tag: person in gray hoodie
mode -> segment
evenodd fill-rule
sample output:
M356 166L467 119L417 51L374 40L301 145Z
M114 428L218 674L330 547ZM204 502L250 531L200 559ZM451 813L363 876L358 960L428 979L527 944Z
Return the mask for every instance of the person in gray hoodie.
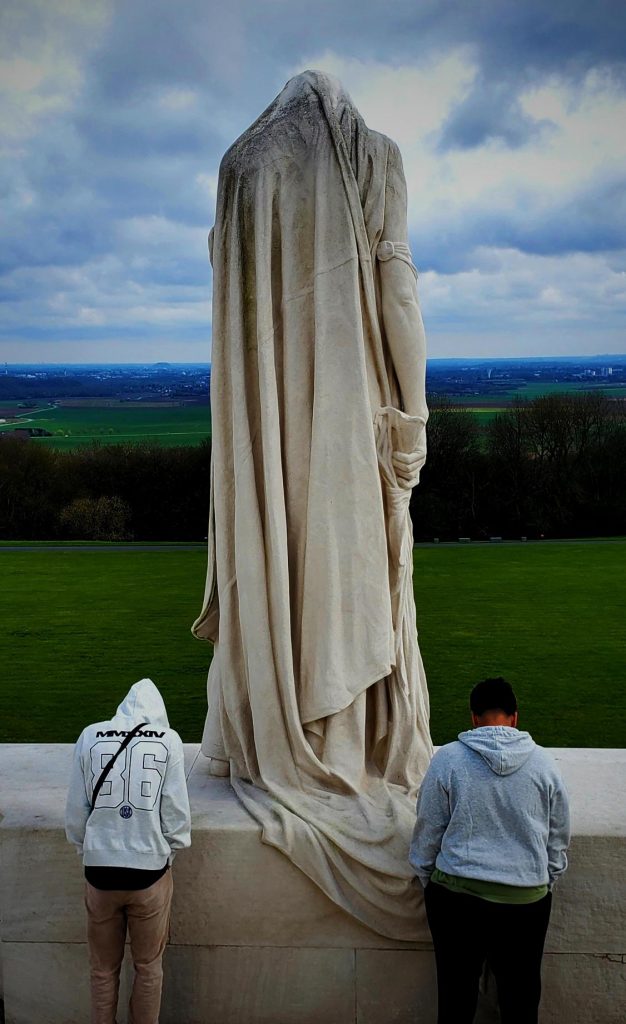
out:
M176 851L190 845L190 811L185 776L182 740L169 724L163 699L153 681L145 679L135 683L111 720L88 725L77 741L66 807L66 835L82 857L86 879L85 900L87 911L91 988L92 1024L115 1024L121 966L128 929L135 974L130 1003L130 1018L134 1024L157 1024L161 998L163 953L167 942L172 891L171 864Z
M567 867L566 851L569 843L568 797L554 760L528 733L518 730L517 700L509 683L501 678L483 680L472 691L470 700L473 728L436 751L419 790L416 823L408 858L425 890L425 906L434 944L438 984L438 1024L471 1024L475 1015L481 971L486 960L495 977L502 1024L536 1024L541 991L540 969L551 906L553 885Z

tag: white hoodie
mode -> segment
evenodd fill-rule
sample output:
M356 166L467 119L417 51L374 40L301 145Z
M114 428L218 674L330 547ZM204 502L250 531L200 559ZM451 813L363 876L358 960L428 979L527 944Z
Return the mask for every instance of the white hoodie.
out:
M66 808L66 835L70 842L74 843L86 866L122 867L157 871L173 859L174 851L190 846L190 810L184 770L183 745L179 735L170 728L163 699L152 680L144 679L133 685L112 720L90 725L83 731L76 744ZM126 735L137 725L146 722L146 726L137 734L117 759L98 795L94 811L90 814L93 790L103 769L117 751Z

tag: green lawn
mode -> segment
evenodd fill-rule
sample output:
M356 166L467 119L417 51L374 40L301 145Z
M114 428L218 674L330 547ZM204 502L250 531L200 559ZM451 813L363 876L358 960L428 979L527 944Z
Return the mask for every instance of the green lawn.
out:
M25 413L18 422L0 426L1 430L10 430L18 426L42 428L51 432L53 436L34 439L34 443L64 450L71 450L97 441L105 444L149 440L165 446L198 444L211 433L209 406L171 406L143 408L139 405L128 404L122 407L94 407L42 409Z
M63 742L74 740L86 722L110 717L131 683L145 676L152 678L164 694L173 726L189 741L199 740L206 706L205 681L211 647L193 638L188 629L198 611L203 589L204 551L160 552L68 552L51 549L40 552L0 552L4 600L0 628L0 661L2 665L0 741Z
M626 542L421 547L415 551L415 584L421 645L430 686L432 734L436 744L450 740L467 722L467 692L474 682L487 675L503 674L512 681L520 697L522 727L528 727L541 744L560 746L623 746L626 735L626 692L622 676L626 652ZM172 723L187 742L199 741L205 714L205 680L211 647L193 639L188 628L199 608L203 588L205 559L203 551L147 552L65 552L50 550L0 553L4 598L0 629L1 696L0 741L72 742L87 722L109 717L131 683L145 675L153 678L164 694Z
M475 681L490 675L504 675L514 684L520 705L521 726L528 728L539 742L551 746L624 746L626 741L626 690L623 683L626 660L626 542L591 542L449 547L437 550L416 549L414 578L420 638L431 694L431 719L434 742L447 742L466 718L467 693Z

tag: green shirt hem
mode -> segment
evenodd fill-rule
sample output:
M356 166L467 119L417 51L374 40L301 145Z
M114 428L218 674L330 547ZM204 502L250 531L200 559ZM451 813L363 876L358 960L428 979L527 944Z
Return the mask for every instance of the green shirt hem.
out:
M468 878L448 874L435 867L431 877L431 881L452 891L477 897L492 902L507 904L527 904L537 902L548 894L548 884L530 887L515 886L483 880Z

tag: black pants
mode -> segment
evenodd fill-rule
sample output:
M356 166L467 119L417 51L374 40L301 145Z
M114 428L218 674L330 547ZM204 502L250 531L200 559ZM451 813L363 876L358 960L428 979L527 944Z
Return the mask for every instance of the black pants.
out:
M479 982L485 959L495 978L502 1024L537 1024L541 987L540 969L551 906L551 892L535 903L516 905L494 903L474 896L453 892L442 886L431 882L425 889L425 906L434 944L438 985L438 1024L472 1024L477 1004Z

